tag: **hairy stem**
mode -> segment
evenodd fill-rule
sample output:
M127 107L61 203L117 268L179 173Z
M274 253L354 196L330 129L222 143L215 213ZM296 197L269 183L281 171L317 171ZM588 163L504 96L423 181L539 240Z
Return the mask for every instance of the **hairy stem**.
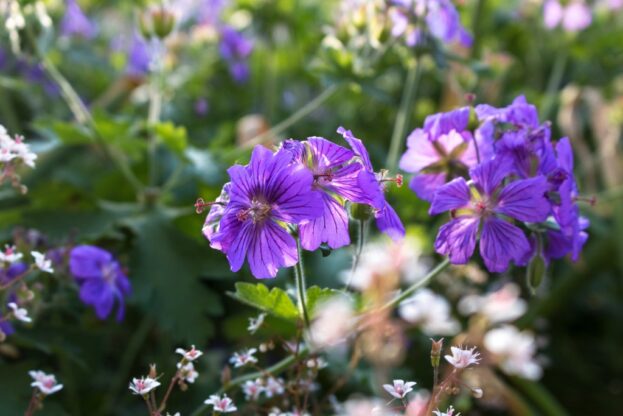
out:
M306 282L304 269L303 262L303 254L300 241L300 238L297 237L296 242L297 240L298 261L294 267L296 286L297 292L299 313L303 317L306 329L310 327L310 321L306 304L307 304L306 293Z
M403 92L399 109L396 117L392 134L390 146L386 163L386 167L392 174L396 170L399 154L403 140L406 135L406 131L408 126L408 119L413 107L413 104L416 97L418 85L420 81L422 73L422 66L416 59L409 68L406 80L406 86Z

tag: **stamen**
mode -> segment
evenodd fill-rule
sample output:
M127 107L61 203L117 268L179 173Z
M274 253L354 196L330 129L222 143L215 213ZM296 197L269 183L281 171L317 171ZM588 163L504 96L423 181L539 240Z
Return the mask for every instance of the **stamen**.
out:
M386 182L392 182L396 183L397 186L400 187L403 185L403 177L401 174L397 174L396 177L392 178L384 178L379 181L383 183Z
M197 214L201 214L204 210L206 208L216 204L217 205L224 205L223 203L215 201L211 202L206 202L201 198L197 198L195 205L194 203L195 210Z

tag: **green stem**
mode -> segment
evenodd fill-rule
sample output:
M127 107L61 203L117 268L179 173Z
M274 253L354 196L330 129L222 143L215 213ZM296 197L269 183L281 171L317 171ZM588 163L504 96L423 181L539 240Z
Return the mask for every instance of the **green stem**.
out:
M381 307L380 310L384 310L393 308L397 306L406 299L419 289L427 285L429 281L438 275L446 269L450 265L450 261L446 258L425 276L421 279L402 292L394 298Z
M361 219L357 221L358 225L357 230L357 246L353 258L351 270L348 281L346 285L347 289L351 284L357 269L363 249L365 241L365 230L367 221Z
M275 376L288 369L297 362L306 358L310 352L306 347L303 347L299 350L297 355L291 355L278 362L272 366L260 371L247 374L233 379L222 387L216 394L222 394L250 380L254 380L266 376L267 373ZM193 412L190 416L199 416L208 409L209 405L202 405Z
M162 110L162 65L158 63L158 68L155 72L152 77L150 88L150 98L147 123L150 130L149 137L148 149L149 171L149 182L150 186L155 186L157 181L157 137L154 130L156 124L160 121Z
M473 11L472 20L472 25L473 43L471 49L471 56L474 58L479 58L481 54L481 23L484 19L483 18L483 14L485 7L486 0L477 0L474 7Z
M267 138L279 135L284 131L299 121L307 116L318 108L334 94L338 91L339 85L337 84L333 84L326 89L311 101L294 113L267 131L254 137L242 145L242 148L250 148L263 142Z
M568 53L567 48L563 46L558 51L548 83L544 102L542 106L542 111L541 113L543 120L549 120L557 97L568 58Z
M301 245L300 238L297 237L296 242L297 240L298 261L294 267L296 286L298 301L298 306L300 315L304 318L305 327L308 328L310 327L310 321L307 308L306 306L307 302L306 297L306 282L304 269L303 262L303 254Z
M422 66L416 59L411 65L407 73L406 86L403 92L401 103L395 121L388 155L386 163L386 167L391 173L395 172L402 143L407 131L408 123L408 119L413 107L413 103L416 97L418 85L420 81L422 73Z

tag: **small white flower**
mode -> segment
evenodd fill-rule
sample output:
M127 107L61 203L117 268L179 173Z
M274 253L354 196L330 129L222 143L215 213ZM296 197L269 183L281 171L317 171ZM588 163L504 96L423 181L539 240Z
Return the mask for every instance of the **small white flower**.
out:
M384 384L383 387L390 395L398 399L404 399L409 392L413 391L413 386L416 385L416 382L406 382L403 380L397 379L393 381L393 385L388 384Z
M23 256L21 253L17 252L15 246L11 246L7 245L5 246L5 250L4 252L0 251L0 262L13 263L21 259Z
M129 388L134 394L139 395L144 395L148 393L152 390L160 386L160 383L156 380L152 378L148 377L141 377L140 379L136 378L133 378L131 383L129 384Z
M178 354L182 355L184 359L191 362L198 358L203 354L202 351L196 349L194 345L192 345L190 350L187 351L181 348L177 348L175 352Z
M9 304L8 302L8 307L13 310L13 315L17 320L28 323L32 322L32 319L28 316L28 312L26 309L18 307L17 303L11 302Z
M310 328L310 341L313 346L320 349L330 347L334 347L344 342L348 336L352 333L352 328L354 324L354 316L353 305L349 300L342 296L334 296L318 305L315 312L315 316Z
M484 393L482 388L472 388L472 393L473 397L478 399L482 398Z
M480 353L475 351L476 347L469 349L463 349L456 347L451 347L452 355L445 355L445 359L453 366L458 369L463 369L473 364L478 364L480 360Z
M55 376L52 374L47 374L41 371L30 371L29 374L34 381L31 384L31 386L37 388L42 394L46 395L50 395L55 393L59 391L63 388L63 385L58 383Z
M285 390L284 387L284 380L281 378L268 377L264 383L264 393L267 398L271 398L275 396L283 394Z
M263 324L266 316L266 313L261 313L256 317L258 318L249 318L249 324L247 328L250 334L255 334Z
M31 254L35 261L35 264L37 268L44 272L51 273L53 273L52 262L51 260L46 258L45 254L36 251L32 251Z
M318 369L318 370L326 368L328 365L327 361L324 358L320 357L314 357L316 358L311 358L307 360L306 364L308 368L313 369Z
M454 414L455 410L452 405L447 410L446 412L442 412L438 410L433 411L433 413L437 416L460 416L460 413L455 413Z
M248 364L255 364L258 360L254 356L258 349L252 348L247 350L243 350L239 352L235 352L230 359L230 361L234 366L236 368L242 367Z
M237 411L237 407L234 405L232 400L225 394L222 398L218 395L212 395L203 403L214 406L213 407L214 412L225 413L229 413Z
M197 371L196 371L192 362L188 362L185 366L178 363L179 374L183 381L193 384L196 379L199 375Z
M486 333L484 340L484 345L486 349L494 355L494 358L502 370L508 374L515 375L534 380L539 378L542 374L542 367L535 361L535 356L537 348L534 336L532 333L525 331L521 332L513 326L506 325L499 328L493 329Z
M245 400L251 400L256 401L264 390L264 387L261 379L259 378L255 380L249 380L245 382L242 386L242 390L245 396Z

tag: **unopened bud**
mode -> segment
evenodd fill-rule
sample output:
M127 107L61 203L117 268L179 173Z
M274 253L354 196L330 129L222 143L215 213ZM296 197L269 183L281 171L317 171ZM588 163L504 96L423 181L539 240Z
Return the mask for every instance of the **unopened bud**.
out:
M231 372L231 368L229 366L225 366L222 371L221 374L221 381L222 385L228 385L231 380L231 376L232 376Z
M350 207L350 213L352 218L356 220L362 221L366 221L372 218L374 214L373 208L369 205L365 204L353 203Z
M527 283L530 289L534 292L540 285L546 272L547 266L545 260L541 255L537 253L532 259L529 264L527 268Z
M478 116L474 108L470 106L470 112L469 116L468 125L467 127L469 131L474 131L480 126L480 122L478 118ZM472 103L475 98L475 96L474 95L471 101Z
M156 379L157 377L157 373L156 364L150 364L150 368L148 376L149 378Z
M444 338L442 338L436 341L431 338L432 343L431 348L431 364L433 368L435 368L439 367L442 348L443 348L443 344Z
M475 398L479 399L483 397L483 389L479 388L473 388L471 391L474 398Z
M169 10L163 7L159 7L143 12L139 18L139 27L142 34L145 38L149 38L153 36L162 39L166 38L172 31L175 25L175 15Z
M7 336L6 335L0 328L0 343L1 343L5 341Z

